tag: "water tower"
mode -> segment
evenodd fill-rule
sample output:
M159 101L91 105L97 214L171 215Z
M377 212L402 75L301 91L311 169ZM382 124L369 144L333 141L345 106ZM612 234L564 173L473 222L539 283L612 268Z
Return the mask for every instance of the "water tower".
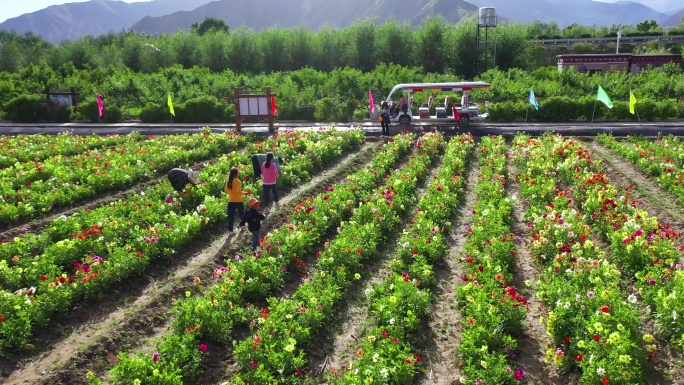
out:
M487 69L495 67L496 47L496 40L495 29L497 25L496 9L492 7L479 7L478 22L476 36L477 62L476 73L478 74L487 70ZM489 52L491 48L493 52ZM492 35L490 39L490 34Z

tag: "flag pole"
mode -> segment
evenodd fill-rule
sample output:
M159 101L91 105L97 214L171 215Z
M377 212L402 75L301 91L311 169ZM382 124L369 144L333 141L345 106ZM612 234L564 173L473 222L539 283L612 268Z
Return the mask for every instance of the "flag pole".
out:
M526 113L525 123L527 123L528 120L529 106L527 106Z
M641 122L640 117L638 113L638 110L636 109L636 105L634 108L638 118L638 119L641 126Z
M595 102L592 114L591 124L593 124L594 118L594 117L596 106L597 101L595 99Z

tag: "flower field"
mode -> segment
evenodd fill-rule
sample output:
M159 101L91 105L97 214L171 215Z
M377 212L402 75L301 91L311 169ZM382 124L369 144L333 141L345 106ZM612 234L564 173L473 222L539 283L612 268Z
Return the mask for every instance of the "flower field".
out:
M401 133L390 140L370 140L362 131L331 128L308 132L291 131L266 138L229 133L168 136L39 136L1 137L0 178L3 182L0 222L9 235L0 240L0 382L54 384L535 384L638 384L682 383L684 344L684 277L679 223L664 223L659 206L648 204L644 191L658 189L673 202L683 202L681 184L684 148L678 137L660 139L599 137L591 145L600 146L616 161L631 162L643 185L625 185L580 139L551 134L513 137ZM230 167L239 167L247 198L261 198L260 181L252 174L251 154L270 152L282 158L281 206L268 209L258 251L249 252L246 231L227 235L225 181ZM177 193L162 175L175 166L200 170L202 184ZM458 346L450 358L436 353L445 339ZM33 230L24 225L31 218L46 224ZM522 266L531 266L533 281L522 277ZM539 345L539 351L529 349L529 340ZM79 206L93 196L96 204Z

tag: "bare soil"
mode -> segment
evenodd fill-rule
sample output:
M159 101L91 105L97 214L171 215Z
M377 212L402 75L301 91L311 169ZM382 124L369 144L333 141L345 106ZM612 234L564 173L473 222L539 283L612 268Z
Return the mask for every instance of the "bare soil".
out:
M145 344L152 337L163 334L171 323L166 314L175 299L186 291L194 289L193 278L197 276L206 281L217 263L221 263L226 251L229 255L247 247L249 235L245 234L229 237L222 225L217 227L192 243L165 262L156 265L142 276L126 283L125 287L107 294L105 299L93 306L76 309L69 318L56 320L45 330L36 335L37 342L35 351L0 364L0 380L7 384L31 384L38 383L61 384L74 384L85 383L85 373L90 370L99 375L118 362L117 354ZM376 141L369 141L361 150L349 156L337 166L316 176L308 183L289 192L283 190L280 209L273 211L264 223L265 232L270 231L279 225L306 194L342 177L340 172L346 172L348 167L364 162L375 147L380 144Z

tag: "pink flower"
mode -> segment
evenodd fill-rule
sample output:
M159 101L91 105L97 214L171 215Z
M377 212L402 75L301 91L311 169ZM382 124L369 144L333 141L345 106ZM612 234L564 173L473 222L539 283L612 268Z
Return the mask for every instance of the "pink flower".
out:
M200 344L199 346L199 350L204 351L206 351L208 348L206 344Z
M593 291L589 291L588 293L587 291L587 296L590 298L594 298L595 294Z
M154 354L153 352L152 359L154 363L155 361L155 363L159 361L159 356L161 355L157 352L155 352Z
M513 378L518 381L521 381L523 377L523 373L522 369L518 368L515 372L514 371Z

